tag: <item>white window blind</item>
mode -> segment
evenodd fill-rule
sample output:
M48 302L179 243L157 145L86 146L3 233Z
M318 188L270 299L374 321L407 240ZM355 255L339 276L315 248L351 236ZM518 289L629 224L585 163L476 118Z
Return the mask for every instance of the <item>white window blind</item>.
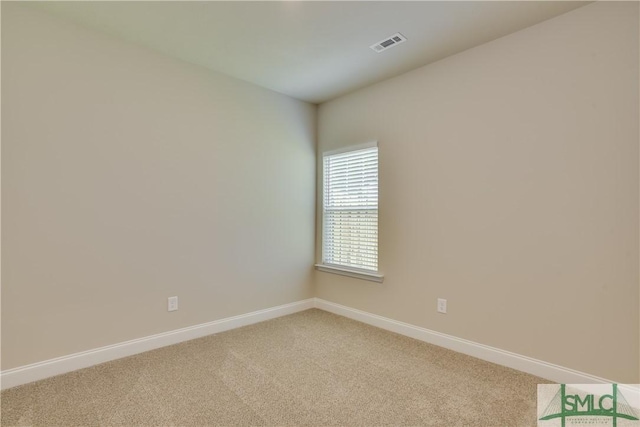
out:
M378 148L376 146L341 153L324 155L323 208L323 264L333 265L377 271L378 267Z

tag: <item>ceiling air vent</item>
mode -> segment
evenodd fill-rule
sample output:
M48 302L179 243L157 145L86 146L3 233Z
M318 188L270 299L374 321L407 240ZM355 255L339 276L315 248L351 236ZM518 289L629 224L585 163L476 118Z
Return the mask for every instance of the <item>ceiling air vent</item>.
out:
M378 53L395 46L406 41L407 40L401 33L397 33L381 41L370 46L371 49Z

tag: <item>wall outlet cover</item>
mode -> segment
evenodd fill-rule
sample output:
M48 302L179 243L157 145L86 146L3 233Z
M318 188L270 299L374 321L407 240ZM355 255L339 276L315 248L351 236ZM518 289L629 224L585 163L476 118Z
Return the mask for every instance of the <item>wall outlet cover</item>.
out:
M178 310L178 297L176 296L172 297L169 297L168 300L168 311L174 311Z

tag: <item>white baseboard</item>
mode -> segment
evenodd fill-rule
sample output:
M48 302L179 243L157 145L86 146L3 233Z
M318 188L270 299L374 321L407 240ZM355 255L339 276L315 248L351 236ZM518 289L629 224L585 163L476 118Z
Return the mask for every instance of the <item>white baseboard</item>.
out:
M432 344L544 378L558 383L575 384L612 383L613 381L525 356L398 321L317 298L305 300L210 322L141 338L2 371L0 375L0 389L5 389L84 368L151 350L291 314L309 309L313 307ZM625 392L637 392L637 387Z
M3 371L0 374L0 389L5 389L102 363L170 345L264 321L309 309L314 307L314 298L256 311L244 314L141 338L44 361Z
M315 297L315 307L333 313L377 327L445 348L490 362L534 375L557 383L576 384L613 383L613 381L525 356L434 331L334 303Z

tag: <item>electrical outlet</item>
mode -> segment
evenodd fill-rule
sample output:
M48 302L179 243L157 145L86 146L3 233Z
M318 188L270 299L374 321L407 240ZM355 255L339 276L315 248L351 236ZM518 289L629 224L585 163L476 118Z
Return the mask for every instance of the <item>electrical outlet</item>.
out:
M168 300L168 311L174 311L178 310L178 297L176 296L172 297L169 297Z
M437 303L437 311L440 313L446 314L447 312L447 300L445 299L438 298Z

